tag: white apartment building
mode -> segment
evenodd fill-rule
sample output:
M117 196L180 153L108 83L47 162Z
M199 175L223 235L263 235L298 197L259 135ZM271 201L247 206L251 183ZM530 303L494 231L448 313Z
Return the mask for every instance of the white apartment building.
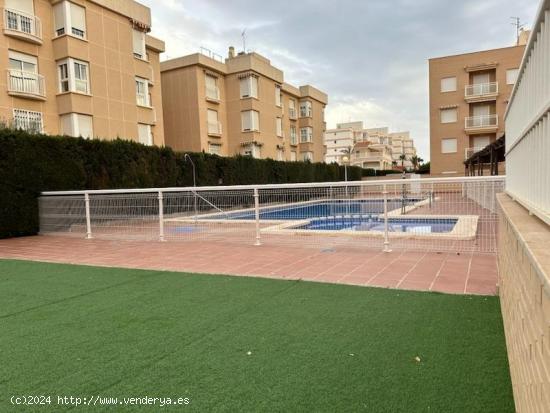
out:
M387 127L365 129L362 121L357 122L339 123L335 129L326 130L325 141L326 149L325 162L342 164L344 156L348 156L352 165L379 170L391 169L396 166L401 167L400 156L404 154L407 159L403 162L404 168L412 168L413 164L410 160L416 153L413 140L408 132L398 132L390 133Z

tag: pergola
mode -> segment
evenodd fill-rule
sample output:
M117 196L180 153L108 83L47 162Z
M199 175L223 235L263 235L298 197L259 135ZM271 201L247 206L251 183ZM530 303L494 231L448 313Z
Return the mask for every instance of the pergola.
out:
M492 143L480 150L472 154L469 158L464 161L465 169L465 175L470 176L483 175L483 168L485 164L490 164L490 175L498 175L499 173L498 166L499 162L503 162L505 159L505 135L502 136Z

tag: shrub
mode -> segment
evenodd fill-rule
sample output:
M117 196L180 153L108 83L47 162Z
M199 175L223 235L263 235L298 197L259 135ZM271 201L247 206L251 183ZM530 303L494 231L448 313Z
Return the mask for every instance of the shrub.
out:
M184 154L176 152L169 148L148 147L135 142L122 140L104 141L30 134L24 131L1 128L0 136L0 238L37 234L38 228L38 197L42 191L192 186L193 178L191 165L184 160ZM310 182L344 180L344 168L334 164L302 162L280 162L269 159L261 160L245 156L221 157L204 153L189 153L196 167L197 186ZM361 180L362 173L360 167L348 167L348 180Z

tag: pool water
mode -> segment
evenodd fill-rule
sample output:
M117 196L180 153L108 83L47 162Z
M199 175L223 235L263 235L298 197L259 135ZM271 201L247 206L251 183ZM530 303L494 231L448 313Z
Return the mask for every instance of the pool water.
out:
M367 200L360 200L348 201L344 200L324 201L316 203L304 204L299 205L269 208L260 210L260 219L271 220L293 220L326 217L340 215L366 215L383 213L384 209L384 203L383 199L371 199ZM253 210L247 210L247 211L231 213L224 215L218 214L208 217L210 219L255 219L255 214ZM408 198L404 200L400 199L388 199L388 211L411 205L422 200L419 198Z
M342 230L361 231L384 231L384 220L377 217L366 217L335 217L311 220L308 224L296 227L294 229L323 230L329 230L338 231ZM416 218L412 219L394 218L388 218L388 232L394 232L417 233L444 233L452 231L458 219L454 218Z

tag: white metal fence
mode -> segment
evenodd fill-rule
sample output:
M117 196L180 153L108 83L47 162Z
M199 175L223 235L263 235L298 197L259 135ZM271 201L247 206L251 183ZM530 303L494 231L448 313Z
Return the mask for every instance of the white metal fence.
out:
M506 167L508 175L506 186L507 192L545 222L550 224L550 82L550 0L542 0L519 71L518 77L512 93L505 117L506 127Z
M496 225L495 194L504 190L504 176L425 179L399 179L379 181L204 187L48 192L43 193L39 200L41 233L108 239L135 239L169 241L176 240L243 243L248 244L292 244L304 246L327 247L339 245L387 250L398 249L492 253L496 251Z

